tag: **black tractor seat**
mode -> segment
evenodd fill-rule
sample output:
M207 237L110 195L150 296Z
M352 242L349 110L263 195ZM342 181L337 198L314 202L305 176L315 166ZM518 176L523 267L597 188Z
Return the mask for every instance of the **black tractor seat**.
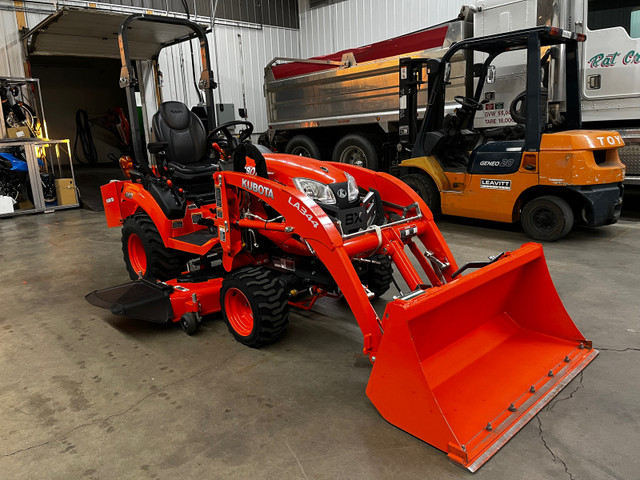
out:
M201 203L212 203L215 199L215 189L212 175L218 170L218 166L209 155L210 150L207 144L207 133L199 117L188 109L186 105L180 102L170 101L161 104L152 121L152 129L156 142L148 146L157 154L157 162L161 173L170 179L176 187L182 189L186 198Z
M204 164L186 165L176 162L172 162L167 165L171 173L173 179L178 179L191 180L203 175L212 175L219 167L215 164Z

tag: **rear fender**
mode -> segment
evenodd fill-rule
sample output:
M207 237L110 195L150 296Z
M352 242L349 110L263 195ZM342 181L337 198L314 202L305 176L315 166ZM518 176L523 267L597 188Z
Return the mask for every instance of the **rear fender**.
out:
M129 181L113 181L101 186L101 193L107 224L109 228L121 226L124 219L132 214L136 211L136 204L130 201L128 197L124 195L124 188L133 183Z
M199 255L205 255L217 241L215 238L200 246L185 243L173 238L204 228L193 224L191 215L186 215L180 219L168 219L160 206L151 194L142 184L129 181L115 181L102 186L101 190L107 223L109 227L121 226L126 218L138 212L144 212L152 219L166 247ZM201 210L188 210L192 215L202 211Z
M108 226L111 227L122 225L123 221L128 217L139 211L143 211L147 213L153 221L163 239L167 239L170 235L172 227L172 221L166 218L162 210L150 193L141 184L128 181L116 181L102 186L101 190Z

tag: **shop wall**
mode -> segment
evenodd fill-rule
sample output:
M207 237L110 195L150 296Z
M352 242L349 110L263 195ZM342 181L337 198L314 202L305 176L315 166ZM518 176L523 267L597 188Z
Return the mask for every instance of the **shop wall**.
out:
M15 77L24 77L24 73L22 47L20 42L17 22L15 13L11 11L0 10L0 76Z
M247 108L248 120L254 124L255 132L264 132L268 127L263 89L264 79L264 67L275 57L299 57L299 31L293 29L265 26L261 28L221 25L216 25L213 33L208 36L211 53L214 77L219 86L214 92L216 103L234 104L235 119L240 120L238 108ZM192 106L198 103L191 65L191 52L188 44L184 43L164 51L159 58L160 69L164 76L163 100L177 100ZM198 45L194 41L193 48L196 64L196 74L200 73L199 50Z

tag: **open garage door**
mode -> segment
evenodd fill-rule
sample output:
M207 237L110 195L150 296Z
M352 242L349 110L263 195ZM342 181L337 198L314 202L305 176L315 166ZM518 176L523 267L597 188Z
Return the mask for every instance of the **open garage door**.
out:
M117 36L122 21L130 14L101 10L64 7L41 22L27 33L29 56L66 56L120 59ZM136 60L155 58L160 49L187 39L193 32L184 26L143 22L131 30L129 43L131 59Z

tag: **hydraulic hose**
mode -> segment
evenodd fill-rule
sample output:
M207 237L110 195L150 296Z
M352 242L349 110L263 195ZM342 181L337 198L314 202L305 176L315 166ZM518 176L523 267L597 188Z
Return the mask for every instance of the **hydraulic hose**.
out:
M76 135L73 149L74 159L79 162L93 164L98 162L98 155L92 136L88 115L86 111L80 108L76 113ZM82 145L82 150L85 160L81 160L77 152L78 139Z

